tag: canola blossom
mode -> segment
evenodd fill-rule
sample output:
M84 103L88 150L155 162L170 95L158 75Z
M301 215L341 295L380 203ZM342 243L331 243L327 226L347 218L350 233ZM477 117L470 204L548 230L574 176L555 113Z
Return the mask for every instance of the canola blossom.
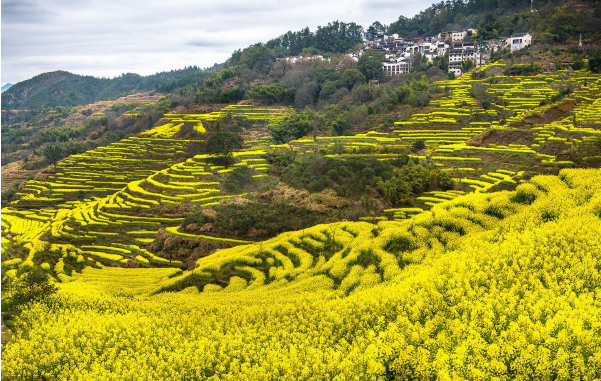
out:
M3 352L3 376L9 379L110 380L187 379L236 380L301 379L309 380L462 379L596 379L601 373L601 311L596 301L601 285L601 170L563 170L559 176L537 176L514 191L460 196L402 222L358 223L318 226L307 232L288 233L260 244L228 249L215 257L202 258L188 275L176 269L86 269L64 285L51 304L36 304L18 318L28 334L18 334ZM157 293L157 289L173 280L197 276L179 291ZM225 284L218 272L229 263L237 267ZM338 229L341 235L328 256L328 234ZM198 274L217 269L201 293L197 287L206 279ZM264 263L269 264L269 277L261 270Z

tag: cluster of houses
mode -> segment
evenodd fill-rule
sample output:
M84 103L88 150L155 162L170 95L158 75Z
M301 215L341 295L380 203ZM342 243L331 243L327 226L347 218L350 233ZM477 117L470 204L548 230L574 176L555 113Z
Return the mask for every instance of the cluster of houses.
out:
M482 44L477 45L469 38L478 31L474 29L469 29L462 31L452 31L442 32L435 36L417 39L404 39L397 34L387 35L380 35L364 41L365 47L359 52L348 54L355 62L365 50L375 50L383 53L385 57L383 64L384 73L389 76L409 73L415 63L417 57L428 60L431 64L436 57L448 55L448 71L458 76L462 75L462 62L472 59L477 67L489 62L492 52L508 48L512 52L531 45L532 37L529 33L519 33L511 36L486 41ZM330 60L320 55L286 57L282 59L292 63L309 59Z
M417 53L432 63L435 57L448 55L449 59L448 70L456 75L462 75L462 62L472 59L477 66L488 63L491 53L498 50L508 48L512 51L518 50L530 45L533 37L528 33L519 33L508 38L504 37L488 41L481 45L476 45L469 37L477 32L474 28L463 31L449 31L440 33L436 36L413 40L407 40L395 34L391 35L381 35L365 42L365 49L371 49L382 52L386 58L383 64L385 75L395 75L407 73L412 69Z

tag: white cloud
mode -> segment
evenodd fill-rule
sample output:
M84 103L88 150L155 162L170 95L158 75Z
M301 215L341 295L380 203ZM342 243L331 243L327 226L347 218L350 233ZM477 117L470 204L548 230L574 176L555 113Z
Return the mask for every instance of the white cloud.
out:
M313 30L334 20L357 23L366 27L376 20L386 23L394 22L400 15L412 16L432 3L427 0L402 0L398 1L378 0L374 3L366 0L310 0L306 1L278 0L249 1L245 0L175 0L171 1L157 0L107 0L2 0L2 83L24 80L41 73L54 70L65 70L80 74L113 77L125 72L134 72L145 75L192 65L207 67L226 60L233 51L257 42L265 42L290 30L295 31L307 26Z

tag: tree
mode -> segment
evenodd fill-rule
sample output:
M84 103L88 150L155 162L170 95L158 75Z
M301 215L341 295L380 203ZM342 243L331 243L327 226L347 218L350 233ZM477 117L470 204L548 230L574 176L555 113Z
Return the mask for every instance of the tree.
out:
M262 73L268 73L272 66L275 61L275 57L273 53L270 49L265 46L261 44L255 44L243 50L240 57L240 63L250 69L255 70Z
M601 51L597 52L595 52L595 54L590 56L588 63L590 72L600 73L601 71Z
M461 62L461 69L463 73L465 73L476 67L476 63L473 59L469 59Z
M323 27L320 26L315 33L313 46L318 49L324 52L339 53L347 52L363 41L363 29L361 26L354 23L347 23L336 21L334 21Z
M324 65L316 68L313 74L313 78L320 86L324 83L328 81L336 81L340 79L339 73L334 69L330 67Z
M449 59L449 55L448 53L442 56L437 56L433 58L433 65L441 69L442 71L447 72L448 70Z
M372 24L372 25L368 27L365 33L365 38L368 40L372 40L377 37L385 33L386 29L385 25L381 24L378 20Z
M232 193L240 193L247 189L251 189L253 186L253 173L252 169L247 166L241 166L239 167L235 167L233 171L229 173L225 180L223 182L223 190Z
M383 67L382 63L385 59L385 55L381 52L370 50L366 50L360 57L357 66L358 68L365 76L367 80L376 79L380 80L383 79L384 75Z
M310 82L303 84L297 91L295 95L295 105L300 108L307 106L312 106L315 102L319 92L319 85L314 81L310 81Z
M424 140L417 140L413 142L412 148L413 152L418 152L426 148L426 145Z
M235 150L241 149L243 144L243 139L237 134L230 132L218 132L207 140L205 147L204 152L208 154L216 155L219 162L224 163L222 164L227 165L231 162L232 152Z
M280 103L291 103L293 99L294 95L294 90L287 87L281 82L275 82L268 85L258 85L253 87L248 91L248 95L253 99L262 103L269 104Z
M484 18L483 22L478 25L478 36L484 40L494 39L499 37L499 29L501 29L500 25L496 17L492 13L488 13Z
M352 134L351 126L350 125L347 120L343 116L339 116L338 118L331 122L331 127L334 134L339 136L344 135L348 135Z
M327 80L329 81L324 82L322 86L319 94L319 98L322 100L327 100L333 94L337 91L340 86L340 81L331 81Z
M415 70L423 70L427 69L428 65L428 60L426 56L420 53L416 53L418 54L414 54L411 58L412 66Z
M60 147L56 144L51 144L43 147L42 151L42 155L56 168L56 164L58 160L62 157L62 151Z
M2 312L12 313L20 311L22 307L29 303L43 301L53 294L57 292L58 288L52 283L48 279L45 273L36 267L20 277L8 275L4 271L1 278L2 292Z
M398 206L410 203L411 197L412 196L411 185L404 179L400 176L395 176L386 180L379 180L376 186L376 188L384 198L388 202L394 206Z
M357 69L347 69L342 73L341 80L344 86L345 86L350 90L357 84L365 83L366 79L365 75L361 71Z
M272 136L277 143L286 143L292 139L298 139L310 133L316 126L319 122L314 122L317 117L317 113L310 109L306 108L300 112L290 115L283 119L279 124L272 127L271 132Z
M276 62L276 68L281 69L282 73L281 74L282 77L285 76L287 69L289 69L292 65L292 64L289 60L284 57L279 57L279 58Z
M327 123L325 117L319 113L315 113L312 119L312 126L313 138L315 141L318 132L323 132L326 127L327 127Z
M345 70L353 68L356 68L357 65L353 58L347 55L340 55L332 57L328 65L331 68L337 71L343 72Z

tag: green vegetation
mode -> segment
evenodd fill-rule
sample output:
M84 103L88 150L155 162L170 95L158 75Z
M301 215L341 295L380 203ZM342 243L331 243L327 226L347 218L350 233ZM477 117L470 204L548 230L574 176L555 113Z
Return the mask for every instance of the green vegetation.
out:
M551 1L543 0L534 4L535 13L530 13L530 3L513 0L492 1L486 0L473 0L464 2L440 2L435 4L411 18L402 16L395 22L384 28L389 34L396 33L402 36L412 37L426 35L434 35L439 32L449 30L448 26L453 24L454 28L477 27L479 34L473 38L491 39L510 35L515 32L532 31L544 42L556 42L577 41L580 32L592 40L598 40L600 36L597 26L599 19L599 4L595 2L573 1ZM373 23L377 30L377 23Z
M275 52L278 57L290 55L297 55L302 52L329 53L344 53L354 48L363 41L363 28L355 23L347 23L335 21L323 27L319 27L315 33L311 32L308 27L298 32L290 32L269 41L264 45ZM242 55L244 51L236 54Z
M218 156L216 157L217 163L221 165L227 164L231 161L233 152L242 148L243 142L242 138L234 133L230 132L217 132L208 139L205 145L205 153Z
M453 181L448 174L441 171L435 168L430 168L414 165L404 167L389 179L378 181L377 186L378 191L382 194L385 200L389 202L394 206L412 205L412 196L418 195L427 191L441 190L444 191L453 189Z
M238 51L224 65L203 72L173 73L153 84L171 94L98 106L7 113L9 122L2 130L2 143L8 143L7 158L30 168L49 167L2 193L2 308L11 314L3 332L3 375L8 379L149 379L314 380L597 379L601 377L598 294L601 265L601 76L596 73L600 62L593 50L548 46L499 55L505 58L451 79L444 72L449 60L421 61L414 72L396 78L384 77L377 54L364 54L357 63L341 53L354 51L363 31L358 25L335 22L313 33L307 29ZM411 30L415 37L433 28L481 23L480 33L494 35L536 24L536 40L572 39L571 3L564 4L567 28L553 30L542 16L559 17L555 2L543 4L538 12L525 15L524 4L505 2L516 14L497 15L495 4L481 1L438 4L412 19L400 19L389 27L375 22L366 32L372 35L422 26ZM277 58L302 52L306 57L295 63ZM480 6L483 12L466 17L461 12ZM595 14L582 18L584 31ZM313 57L319 53L332 59L328 62ZM26 178L16 171L12 179Z
M2 308L3 314L9 314L19 312L33 303L37 302L46 301L49 297L57 292L58 288L55 284L51 283L41 269L34 269L36 270L26 272L21 278L16 278L3 272L2 279L2 287L3 291L2 304Z
M88 104L101 100L110 100L125 95L143 91L149 91L157 89L166 90L172 88L172 83L176 83L200 72L200 68L194 67L160 73L144 77L136 74L128 73L112 79L104 79L87 76L82 76L62 71L49 72L18 83L2 94L2 110L17 109L32 109L37 110L49 107L70 107Z
M381 62L385 60L385 55L380 52L370 50L365 52L361 55L357 64L358 69L362 72L366 79L371 80L375 79L378 80L382 80L384 76L383 68Z
M223 182L223 190L230 193L241 193L253 190L254 185L253 171L247 166L241 166L239 167L235 167L233 171L228 173L227 176Z
M532 75L536 74L540 72L540 65L528 64L516 64L508 67L505 71L505 75L512 76L517 76Z
M287 231L293 231L311 227L324 220L318 213L305 208L301 208L285 203L252 203L243 205L225 205L215 207L216 216L207 215L201 212L189 216L184 219L182 225L188 232L195 233L190 227L191 223L201 227L210 224L210 231L220 236L228 236L245 239L265 239Z
M313 110L307 108L300 112L289 115L271 129L271 134L274 140L278 143L286 143L293 139L299 139L312 132L316 129L316 124L319 123L318 116Z
M417 159L410 159L402 154L390 161L382 161L372 158L352 157L344 160L314 155L301 158L285 167L282 172L282 180L293 187L300 189L305 189L311 192L320 192L326 189L333 189L339 197L358 198L371 193L376 188L393 207L412 203L413 197L427 191L452 189L453 185L451 178L445 173L434 167L428 167L419 163Z

